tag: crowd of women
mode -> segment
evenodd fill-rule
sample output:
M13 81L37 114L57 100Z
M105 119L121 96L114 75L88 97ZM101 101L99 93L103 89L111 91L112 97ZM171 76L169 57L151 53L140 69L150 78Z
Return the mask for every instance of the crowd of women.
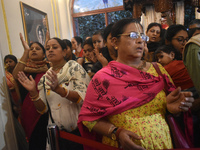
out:
M144 30L142 26L136 19L126 18L110 24L104 30L95 31L91 37L87 37L84 41L81 37L75 36L71 40L65 39L60 39L56 37L50 38L47 31L46 41L44 45L38 42L34 42L28 45L20 32L20 39L24 49L23 56L19 59L12 55L7 55L4 59L6 67L6 73L7 83L13 98L13 112L21 125L26 136L26 141L30 150L38 150L51 149L47 137L47 125L55 122L59 129L112 146L127 150L136 149L173 149L174 143L170 133L170 129L166 121L165 116L167 112L174 115L181 123L183 130L190 140L189 142L191 147L200 147L199 141L200 131L200 81L198 74L200 75L199 48L200 42L197 37L200 32L200 20L195 20L190 23L189 31L182 25L172 25L166 30L158 23L152 23ZM89 149L93 148L60 138L60 149L72 149L74 150ZM190 117L192 121L188 123L193 127L192 130L187 129L187 123L185 117ZM155 66L162 72L161 76Z

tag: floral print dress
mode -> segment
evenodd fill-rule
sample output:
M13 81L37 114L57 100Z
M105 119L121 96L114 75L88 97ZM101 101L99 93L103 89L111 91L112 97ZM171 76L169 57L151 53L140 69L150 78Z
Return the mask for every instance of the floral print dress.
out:
M116 127L120 127L129 130L142 137L142 139L140 140L133 140L135 143L145 148L146 149L172 149L173 147L169 129L165 119L166 107L166 98L165 93L162 89L161 93L160 91L153 100L139 107L125 111L119 114L110 116L107 117L109 121L115 125ZM102 141L102 143L113 146L118 147L119 147L118 142L111 139L105 136L103 136ZM85 121L83 121L83 124L88 127L89 130L91 131L93 127L96 123L96 121L91 122ZM147 72L155 76L159 76L158 75L156 71L153 66L152 64L151 66ZM165 69L159 64L159 67L162 73L167 75L169 76ZM171 78L170 79L172 82Z

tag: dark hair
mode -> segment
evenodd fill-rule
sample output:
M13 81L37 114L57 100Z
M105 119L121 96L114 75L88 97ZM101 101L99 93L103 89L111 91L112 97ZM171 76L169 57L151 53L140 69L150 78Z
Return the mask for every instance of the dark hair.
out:
M45 54L45 49L43 45L41 43L37 42L33 42L29 44L29 48L30 47L35 43L39 45L42 49L44 54Z
M93 45L92 38L87 38L89 39L85 40L85 43L84 41L83 46L87 44L93 47Z
M64 41L59 38L55 37L54 37L49 40L54 39L59 43L60 47L61 45L62 50L66 49L66 45Z
M115 24L113 23L109 24L104 30L103 35L104 40L107 41L107 38L108 36L111 32L112 26Z
M103 39L103 30L101 29L96 31L92 34L95 35L101 35Z
M143 30L143 27L142 26L137 19L131 18L125 18L120 20L114 24L111 30L111 33L112 37L119 37L119 34L122 34L124 31L126 26L130 24L131 23L135 23L139 24L139 27L140 25Z
M158 47L154 54L155 61L156 59L157 61L156 55L162 52L169 54L172 52L174 52L175 56L174 59L177 60L182 60L181 53L177 50L171 45L163 45L159 47Z
M67 46L71 48L69 49L72 49L72 45L70 40L66 39L63 39L63 40L66 45L67 48Z
M200 19L196 19L192 20L189 24L189 26L192 25L196 24L198 26L194 28L189 28L188 34L190 39L192 36L196 31L196 30L200 30Z
M196 19L192 20L189 24L189 26L192 25L196 24L200 26L200 19Z
M82 48L83 41L81 37L77 36L74 37L74 38L77 42L78 46L80 43Z
M171 42L173 37L180 31L183 30L187 32L188 34L186 27L182 26L184 25L177 24L179 25L170 25L168 29L166 30L165 35L165 39L169 41L170 42Z
M162 29L160 35L161 39L159 43L161 44L159 45L165 45L165 37L166 29Z
M7 61L5 60L9 58L10 59L12 59L16 64L18 62L16 57L13 55L9 54L5 56L4 59L4 63Z
M159 30L162 31L162 27L161 24L154 22L152 23L150 23L147 28L147 33L152 27L157 26L161 29Z

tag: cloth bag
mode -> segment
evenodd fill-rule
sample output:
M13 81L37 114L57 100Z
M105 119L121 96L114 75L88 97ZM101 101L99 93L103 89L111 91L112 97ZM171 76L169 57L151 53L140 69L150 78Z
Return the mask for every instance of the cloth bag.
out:
M166 119L170 129L171 135L173 142L174 148L189 148L193 147L191 140L191 139L188 135L186 130L185 134L175 118L174 117L173 115L168 112L166 114ZM152 62L153 65L155 69L159 75L163 76L163 75L160 70L156 62ZM164 79L165 85L165 89L166 95L168 95L167 91L167 87L166 87L167 85L165 80ZM184 117L184 118L186 121L185 116L187 116L187 113ZM192 121L191 119L190 121Z
M67 149L68 150L83 150L83 145L69 140L64 139L60 137L59 132L58 132L59 148L61 150ZM52 123L55 124L55 122L52 116L51 109L47 100L46 95L45 82L45 77L42 78L44 78L43 82L44 92L45 98L47 105L49 113L50 118ZM56 125L58 130L61 131L67 132L78 136L82 136L81 135L78 128L70 132L66 131L68 130L63 129L59 130L57 125Z

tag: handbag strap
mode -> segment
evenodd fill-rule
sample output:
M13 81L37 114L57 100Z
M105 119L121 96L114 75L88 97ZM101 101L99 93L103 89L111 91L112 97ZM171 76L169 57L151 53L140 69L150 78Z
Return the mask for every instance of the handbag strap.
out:
M45 76L43 76L43 80L44 78L43 82L44 92L45 98L49 112L50 118L53 124L54 123L55 123L53 118L52 115L50 107L46 97L46 93L45 82Z
M167 96L169 94L167 88L168 90L167 86L168 88L167 83L164 77L164 76L161 71L157 63L156 62L152 62L152 64L154 67L157 73L163 77L164 83L164 90Z

